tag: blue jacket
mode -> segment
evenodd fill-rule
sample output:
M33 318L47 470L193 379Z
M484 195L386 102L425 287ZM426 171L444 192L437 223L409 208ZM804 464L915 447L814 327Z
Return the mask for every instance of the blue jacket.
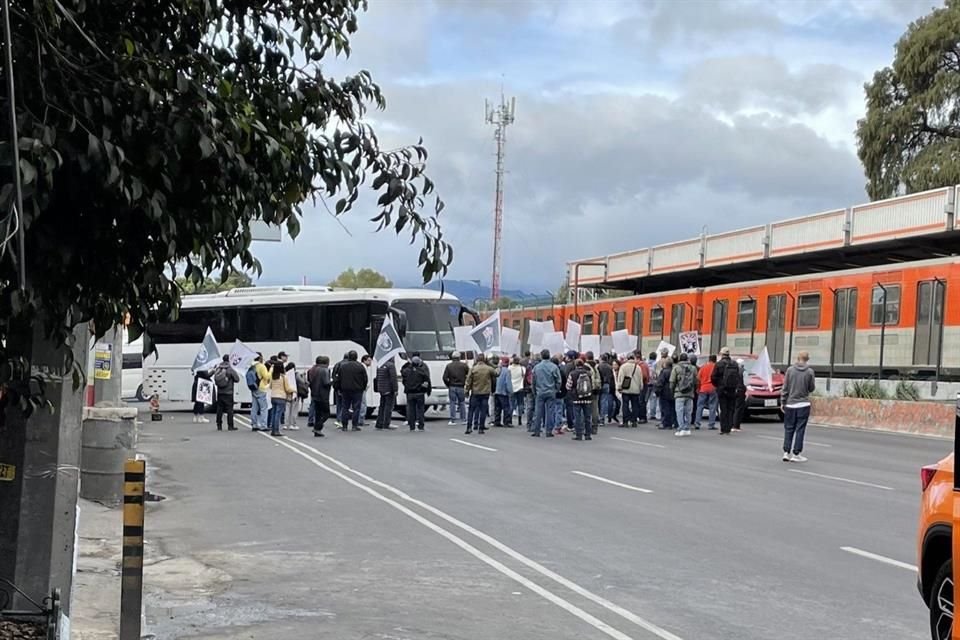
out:
M562 382L561 373L558 366L549 360L542 360L533 368L533 388L536 395L555 395L560 391Z
M511 373L508 367L501 367L501 370L498 376L495 392L496 395L505 395L510 396L513 394L512 379Z

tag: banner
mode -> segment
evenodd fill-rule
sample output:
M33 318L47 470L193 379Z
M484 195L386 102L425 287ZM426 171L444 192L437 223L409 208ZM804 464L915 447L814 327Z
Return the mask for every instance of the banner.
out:
M679 347L681 352L690 355L700 355L700 346L699 333L696 331L689 331L679 333Z
M529 323L529 331L528 342L531 346L531 348L536 347L538 348L542 346L544 342L544 336L547 330L541 322L531 320Z
M569 348L575 350L579 350L582 332L582 328L580 324L572 319L568 319L565 337L565 341Z
M553 331L544 334L543 349L548 349L551 355L562 355L564 351L564 333L557 331Z
M592 352L596 358L600 356L600 336L594 335L581 335L581 353Z
M191 370L193 372L204 369L216 364L222 360L217 343L211 328L208 326L199 350L194 360Z
M214 384L212 380L202 379L197 380L196 402L207 404L214 404Z
M243 378L247 370L255 359L258 354L252 350L239 340L236 340L230 352L230 363L234 370Z
M661 340L656 349L657 356L659 359L662 350L666 349L668 353L668 356L672 357L677 347L663 340Z
M628 331L628 330L624 329L613 332L612 336L614 349L618 355L625 356L634 351L636 342L635 338L631 336Z
M473 329L470 334L481 353L487 353L500 351L502 325L500 310L498 309L494 314L482 322Z
M501 331L501 352L505 355L518 355L520 348L520 331L507 327L503 327Z
M768 352L767 347L765 346L759 356L751 372L750 373L758 377L765 382L768 390L772 390L772 385L773 371Z
M385 364L401 353L404 353L404 347L389 315L388 314L383 324L376 345L375 351L373 355L374 367L377 368Z
M474 327L470 326L456 326L454 328L455 346L456 350L461 352L466 360L466 352L477 352L477 346L470 334L473 331Z

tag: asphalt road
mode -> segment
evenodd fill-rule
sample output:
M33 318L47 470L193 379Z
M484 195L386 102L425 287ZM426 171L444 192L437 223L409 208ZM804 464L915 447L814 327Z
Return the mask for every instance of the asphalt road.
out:
M146 422L139 449L148 457L150 490L168 497L148 510L147 627L157 638L370 639L608 638L646 640L708 639L897 640L926 638L926 610L915 589L915 535L919 495L919 467L947 454L949 442L915 437L817 428L808 430L807 464L782 463L777 423L751 423L735 437L702 430L683 440L648 426L630 430L606 426L594 442L526 437L525 429L495 429L483 436L467 436L444 421L429 421L426 433L392 432L331 433L320 440L303 430L281 440L248 431L216 432L213 424L193 425L186 414L167 414L163 423Z

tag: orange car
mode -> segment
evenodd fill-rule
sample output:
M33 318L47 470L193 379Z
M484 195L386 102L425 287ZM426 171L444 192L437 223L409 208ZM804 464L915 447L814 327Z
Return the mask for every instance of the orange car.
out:
M951 636L954 608L954 590L952 570L952 521L954 469L954 454L950 455L934 465L925 466L921 470L922 496L918 534L918 588L930 611L931 637L935 640L949 640Z

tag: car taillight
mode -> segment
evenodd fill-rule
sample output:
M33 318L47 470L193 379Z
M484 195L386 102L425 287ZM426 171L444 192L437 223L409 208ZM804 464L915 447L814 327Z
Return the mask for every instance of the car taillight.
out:
M933 479L936 473L937 468L933 466L926 466L921 468L921 479L922 491L925 491Z

